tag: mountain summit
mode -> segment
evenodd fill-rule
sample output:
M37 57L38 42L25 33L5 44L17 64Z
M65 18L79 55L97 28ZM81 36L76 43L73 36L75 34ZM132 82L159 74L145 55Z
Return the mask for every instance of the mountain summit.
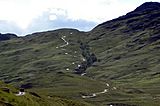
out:
M159 10L160 12L160 3L158 2L147 2L143 4L136 8L135 10L130 12L125 15L121 16L117 18L103 23L97 26L100 26L112 22L123 20L126 20L133 19L129 21L129 23L133 21L136 22L136 21L138 19L144 21L142 22L146 22L151 19L151 20L155 18L155 19L159 19L157 18L160 17ZM141 15L142 17L142 18L140 17ZM136 16L138 18L136 19Z
M143 4L135 9L135 11L149 11L160 10L160 3L158 2L147 2Z
M156 2L148 2L146 3L145 3L138 7L133 11L126 14L127 15L121 16L119 17L110 21L105 22L99 25L95 28L92 30L99 28L103 28L110 29L114 30L122 26L121 31L125 32L130 33L137 31L142 31L146 29L153 28L151 29L156 29L156 30L160 29L159 21L160 19L160 3Z

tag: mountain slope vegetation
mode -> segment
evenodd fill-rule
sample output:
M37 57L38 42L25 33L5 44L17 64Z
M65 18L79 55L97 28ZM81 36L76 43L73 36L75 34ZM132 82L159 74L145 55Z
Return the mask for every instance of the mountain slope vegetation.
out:
M160 14L160 3L156 2L147 2L138 7L133 11L123 16L103 23L99 25L89 32L84 32L73 29L60 29L52 31L34 33L23 37L18 37L0 41L0 80L13 85L19 88L25 88L29 92L38 92L39 95L43 95L45 99L49 97L64 99L58 103L60 103L64 100L69 101L73 99L80 104L84 105L103 106L109 105L116 106L159 106L160 93L160 74L159 70L160 66ZM61 106L52 101L51 104L57 106ZM90 96L92 98L82 98ZM72 106L65 103L64 105ZM85 102L84 104L80 102ZM37 99L32 100L36 101Z
M47 96L49 97L41 96L38 94L34 92L26 92L26 94L22 96L23 95L19 95L18 97L18 89L15 88L10 85L8 85L2 82L0 82L0 106L76 106L74 105L79 106L89 106L89 105L85 103L81 103L76 101L65 99L59 97L55 97Z

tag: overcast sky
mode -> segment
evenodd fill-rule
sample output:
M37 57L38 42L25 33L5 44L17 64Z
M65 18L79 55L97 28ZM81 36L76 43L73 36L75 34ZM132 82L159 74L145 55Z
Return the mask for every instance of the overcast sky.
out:
M21 34L25 34L32 33L37 31L50 30L66 27L71 28L76 28L80 30L84 30L86 31L90 30L97 25L108 20L119 17L119 16L124 15L128 12L130 12L143 3L149 1L155 1L159 2L160 0L0 0L0 28L1 26L0 32L4 33L7 32L12 32L21 35Z

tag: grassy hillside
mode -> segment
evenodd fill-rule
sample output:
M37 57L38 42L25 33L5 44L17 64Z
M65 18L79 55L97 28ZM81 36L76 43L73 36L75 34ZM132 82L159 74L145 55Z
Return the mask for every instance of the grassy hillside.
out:
M70 29L61 29L63 30L52 31L41 33L37 33L20 38L0 42L0 50L2 51L0 54L1 59L0 60L0 67L1 78L5 83L9 83L17 87L23 87L27 89L30 88L29 91L34 91L40 93L41 95L52 96L56 96L64 98L76 99L76 101L80 101L82 93L85 94L92 92L99 91L103 90L105 88L105 84L103 82L86 77L82 77L74 73L74 69L76 68L78 64L81 64L83 58L81 54L80 45L79 41L85 39L81 35L85 32L80 32L76 30ZM59 47L65 43L61 38L66 35L66 39L69 43L69 45L65 47ZM93 88L98 85L100 87ZM74 62L76 64L71 64Z
M106 80L110 80L121 87L124 91L128 94L136 95L137 102L142 102L143 100L147 102L147 104L141 103L142 106L151 106L157 104L148 103L152 101L154 103L159 100L159 90L160 86L159 82L160 82L159 76L160 60L160 31L159 32L160 26L160 14L159 10L153 10L139 11L139 8L144 7L142 6L124 16L118 18L105 23L101 24L95 28L87 34L92 38L87 42L100 60L100 62L95 64L96 67L92 67L87 70L88 74L89 73L97 79ZM142 93L138 94L137 95L137 91ZM133 100L128 100L131 101Z
M67 99L65 99L58 97L46 96L42 96L34 92L32 92L26 91L26 94L22 96L16 96L17 92L18 94L18 89L16 89L13 87L9 85L3 84L5 83L0 82L0 106L90 106L90 105L86 103L82 103L80 102Z
M35 33L24 37L15 38L9 39L11 40L0 41L0 80L2 80L6 83L13 85L18 88L25 88L29 92L35 92L42 96L42 102L37 102L41 98L33 97L30 93L21 98L16 97L12 93L10 94L4 92L0 93L0 97L6 94L6 98L2 100L2 104L9 103L13 105L17 105L23 102L24 106L28 103L32 103L29 105L42 105L46 104L53 106L69 106L76 105L74 106L83 105L104 106L108 105L119 106L159 106L160 93L160 77L159 79L160 74L159 70L160 66L160 54L159 56L160 48L160 12L159 3L154 3L146 3L129 13L116 19L102 23L89 32L81 32L75 29L62 29L51 31ZM89 98L81 98L84 96L90 95L97 94L95 97ZM108 92L104 92L106 88ZM7 99L11 97L11 101ZM51 98L51 101L47 98ZM14 101L12 102L13 97Z
M97 68L99 68L110 71L111 70L113 75L108 75L107 73L108 78L114 80L119 79L129 80L135 77L136 77L137 82L138 81L145 77L152 77L150 78L158 77L159 60L160 58L159 52L160 34L159 36L160 30L159 32L160 24L160 18L159 11L156 10L152 11L145 11L147 12L135 11L131 12L126 15L119 18L102 24L98 26L94 29L89 34L92 38L88 42L92 49L95 50L97 56L101 59L101 63L98 63L100 67ZM106 74L105 72L102 74Z

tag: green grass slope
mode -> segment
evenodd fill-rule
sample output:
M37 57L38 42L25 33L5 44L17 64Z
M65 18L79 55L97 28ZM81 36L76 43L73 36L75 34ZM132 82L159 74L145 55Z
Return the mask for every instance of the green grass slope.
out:
M0 106L89 106L89 104L71 100L58 97L53 97L49 96L45 97L46 96L41 96L38 94L34 92L31 92L27 91L25 95L20 96L16 96L17 92L18 94L18 89L16 89L13 87L9 85L3 84L5 83L0 82ZM7 88L7 93L6 91Z
M120 87L128 94L136 95L136 100L129 99L128 101L134 101L143 106L158 106L160 102L156 103L159 99L160 86L159 82L160 82L159 74L160 62L160 29L160 9L151 9L155 7L147 9L143 11L138 9L141 8L145 5L150 5L146 3L134 11L129 13L126 15L102 24L101 24L88 33L91 39L88 41L88 45L95 51L95 53L100 60L101 61L97 63L86 71L89 73L97 79L106 80L110 80Z
M81 97L82 93L85 94L92 92L102 91L105 87L105 84L103 82L74 74L74 69L82 62L83 58L81 54L80 43L86 36L83 36L84 32L80 32L76 30L72 29L60 29L62 30L50 31L42 33L37 33L20 38L14 39L9 40L0 42L0 51L1 49L0 58L0 71L1 75L0 79L7 83L9 83L17 87L23 87L27 89L30 88L30 91L34 91L40 93L41 95L52 96L58 96L64 98L76 99L78 102ZM65 38L69 43L69 45L64 47L59 47L66 43L62 40L63 35L67 37ZM94 87L98 85L100 87Z
M139 11L134 11L129 13L125 16L123 16L119 18L102 24L98 26L94 29L88 35L92 37L89 41L88 40L89 44L101 61L101 62L97 63L99 68L103 71L105 72L100 72L100 74L96 74L98 78L107 79L117 80L127 82L132 81L136 82L136 85L142 84L143 86L149 84L154 84L154 79L153 81L154 78L157 84L158 84L160 60L159 50L160 36L160 30L159 32L160 26L160 9L156 10L152 10L152 11L147 10L143 12ZM89 72L94 73L94 69Z

